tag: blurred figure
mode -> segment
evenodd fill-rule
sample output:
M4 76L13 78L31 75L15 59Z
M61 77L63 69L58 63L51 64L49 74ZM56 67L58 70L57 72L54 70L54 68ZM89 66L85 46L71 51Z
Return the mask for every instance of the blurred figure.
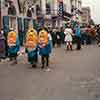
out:
M75 27L75 34L77 47L76 49L79 50L81 49L81 32L79 23L77 23Z
M5 40L4 33L3 29L1 29L0 38Z
M57 37L57 47L61 47L61 42L60 31L58 28L56 33Z
M64 44L64 42L65 36L63 27L61 27L60 31L61 43Z
M67 50L72 50L72 41L73 39L72 38L73 32L70 26L67 26L64 32L65 36L65 41Z
M48 31L46 32L48 32L48 36L50 43L51 47L53 47L53 42L51 33L53 32L50 30Z
M97 33L100 37L100 25L97 25Z
M3 60L6 56L6 43L4 35L4 33L3 29L1 29L0 36L0 60L2 58Z
M96 36L97 44L99 44L100 47L100 25L97 25L96 30L96 34L97 32Z
M52 33L51 31L52 41L53 47L55 47L55 45L57 42L57 40L56 29L53 29Z
M16 15L16 9L14 5L13 1L10 0L8 11L8 15Z

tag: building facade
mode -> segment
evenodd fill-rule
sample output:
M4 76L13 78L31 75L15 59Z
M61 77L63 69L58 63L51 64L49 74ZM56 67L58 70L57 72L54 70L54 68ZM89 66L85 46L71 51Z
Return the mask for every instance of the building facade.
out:
M0 2L0 31L1 29L1 0Z
M89 23L91 19L91 12L90 7L82 7L82 12L83 12L81 16L82 20L82 23L88 25L89 25Z
M77 15L79 18L79 11L81 11L81 9L82 1L80 0L1 0L1 19L2 21L1 26L5 28L6 31L9 30L10 27L13 27L17 32L22 31L28 31L26 30L30 27L42 26L49 27L63 27L64 23L66 23L69 19L70 21L73 15L76 18ZM75 18L74 20L76 20Z
M17 16L19 13L17 7L18 9L17 0L12 1L14 0L1 0L1 23L2 29L3 27L6 31L10 29L9 28L13 27L15 31L16 30L17 32Z

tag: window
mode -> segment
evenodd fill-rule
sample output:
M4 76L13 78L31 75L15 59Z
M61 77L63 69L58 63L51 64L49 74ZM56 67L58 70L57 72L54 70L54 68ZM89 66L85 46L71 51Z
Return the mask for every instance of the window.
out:
M32 17L32 13L31 8L28 8L27 13L27 17Z
M33 21L31 19L29 22L28 28L33 28Z
M14 2L9 2L8 15L16 15L16 9L13 3Z
M36 5L36 15L40 15L41 11L41 9L39 5Z
M51 4L50 0L46 0L46 14L50 14L51 12Z
M14 29L15 31L16 29L16 17L10 16L9 21L9 27Z

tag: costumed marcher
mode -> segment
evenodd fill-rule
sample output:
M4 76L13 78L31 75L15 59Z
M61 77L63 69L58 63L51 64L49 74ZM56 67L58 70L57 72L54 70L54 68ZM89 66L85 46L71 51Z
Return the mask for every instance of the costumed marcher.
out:
M8 55L10 59L10 61L13 61L12 65L13 64L17 64L17 54L20 48L20 45L18 35L11 27L10 31L7 36L7 40L8 50Z
M26 37L26 41L25 39L26 43L25 41L26 50L28 55L28 62L31 63L33 68L37 67L38 56L37 51L38 53L37 42L37 31L35 29L31 29L27 32Z
M51 33L51 31L48 31L48 36L51 47L52 49L53 47L53 42L51 41L53 41Z
M57 43L57 38L56 29L53 29L51 33L52 39L52 44L54 48Z
M68 26L65 30L64 32L65 36L65 41L67 50L72 50L72 41L73 39L72 38L73 32L70 26Z
M57 35L57 47L61 47L61 41L60 30L58 28L56 33Z
M0 59L5 59L6 57L6 47L5 49L6 45L4 34L4 30L2 29L1 29L0 36Z
M50 40L51 42L51 40L49 36L47 31L45 29L41 29L43 30L40 30L38 37L39 51L40 57L41 55L42 68L45 68L45 63L46 65L47 71L49 68L48 69L49 64L49 56L51 52L51 47L52 49L51 44Z
M64 37L65 39L64 29L61 27L60 31L61 43L64 44Z

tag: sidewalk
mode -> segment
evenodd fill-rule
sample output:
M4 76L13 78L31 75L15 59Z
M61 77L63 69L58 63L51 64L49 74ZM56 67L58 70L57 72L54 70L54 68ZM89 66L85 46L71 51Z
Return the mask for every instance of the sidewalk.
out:
M21 47L19 52L18 53L18 58L23 55L25 56L26 55L25 52L25 48L23 47ZM2 64L6 63L10 61L10 59L8 57L4 59L2 57L0 60L0 64Z

